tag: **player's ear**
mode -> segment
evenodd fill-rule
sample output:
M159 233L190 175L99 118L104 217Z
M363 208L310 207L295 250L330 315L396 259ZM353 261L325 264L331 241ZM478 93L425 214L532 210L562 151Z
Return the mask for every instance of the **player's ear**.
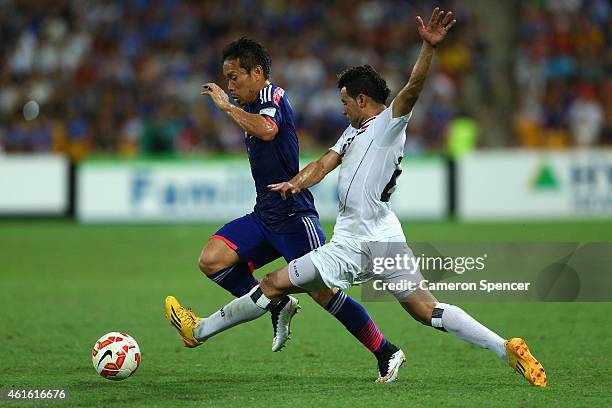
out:
M252 70L251 72L255 79L258 80L264 78L264 74L263 69L261 65L256 65Z
M364 94L358 94L356 98L356 101L359 107L360 108L364 108L367 103L367 99L368 97Z

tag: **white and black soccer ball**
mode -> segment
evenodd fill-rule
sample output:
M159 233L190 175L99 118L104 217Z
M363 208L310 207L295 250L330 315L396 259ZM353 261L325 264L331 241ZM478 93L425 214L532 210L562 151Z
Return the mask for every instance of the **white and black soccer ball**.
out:
M92 359L93 365L96 370L101 376L110 380L124 380L133 374L138 368L140 364L141 356L138 344L132 337L125 333L117 332L110 332L101 337L94 345L92 353Z

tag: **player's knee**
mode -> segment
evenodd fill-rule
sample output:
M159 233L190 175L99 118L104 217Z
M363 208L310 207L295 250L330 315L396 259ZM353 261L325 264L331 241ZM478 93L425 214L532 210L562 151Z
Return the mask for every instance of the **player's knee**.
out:
M224 266L214 254L204 250L200 256L198 260L198 266L201 271L208 276L215 273L224 268Z
M309 294L314 301L318 304L323 307L327 306L336 293L337 293L338 289L325 288L314 292L310 292Z

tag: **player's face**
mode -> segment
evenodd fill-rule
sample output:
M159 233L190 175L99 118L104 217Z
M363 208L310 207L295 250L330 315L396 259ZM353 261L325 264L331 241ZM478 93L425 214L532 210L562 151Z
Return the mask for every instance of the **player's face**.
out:
M250 73L240 66L238 59L226 59L223 64L223 74L228 82L228 90L231 95L239 104L244 105L252 103L255 99L261 87L259 83L262 79L257 67L252 69Z
M343 105L343 115L346 116L351 126L357 128L359 127L362 121L362 112L357 102L357 100L348 95L346 88L345 86L340 90L340 94Z

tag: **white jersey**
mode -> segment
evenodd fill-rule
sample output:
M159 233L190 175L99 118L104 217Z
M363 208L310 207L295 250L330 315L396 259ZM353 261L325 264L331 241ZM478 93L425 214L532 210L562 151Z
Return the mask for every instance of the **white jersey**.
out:
M334 230L334 236L352 238L367 241L378 241L393 237L403 236L401 225L395 214L391 210L388 200L395 189L396 179L401 172L400 164L403 154L406 126L411 114L396 118L392 118L392 105L378 115L365 121L359 129L349 126L331 149L342 157L338 181L339 211Z

